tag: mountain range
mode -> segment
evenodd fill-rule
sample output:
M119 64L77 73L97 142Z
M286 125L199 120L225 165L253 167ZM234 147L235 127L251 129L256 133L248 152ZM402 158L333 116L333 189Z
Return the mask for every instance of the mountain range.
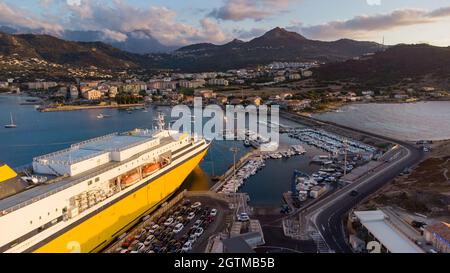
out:
M447 82L450 77L450 47L438 47L425 44L408 45L404 44L400 44L392 47L384 51L379 52L369 57L358 60L348 60L343 62L326 64L317 69L316 75L319 79L326 80L352 80L377 85L387 85L398 82L406 78L419 79L417 78L429 77L435 79L441 79L442 83Z
M195 63L195 67L204 70L211 68L218 70L254 65L265 64L275 61L315 61L330 62L341 61L360 56L367 53L371 53L382 50L384 47L379 44L372 42L363 42L346 39L330 42L310 40L295 32L291 32L277 27L267 32L263 35L247 42L236 39L224 45L216 45L208 43L198 44L183 47L175 51L170 57L163 60L172 63L176 63L179 68L188 70L191 63Z
M101 38L103 33L95 31L64 31L69 40L63 39L44 34L9 34L3 33L0 43L0 54L7 54L18 53L24 56L41 58L50 62L61 64L70 64L79 66L88 65L108 68L117 68L138 67L156 69L171 69L194 72L213 70L225 70L269 63L275 61L307 61L316 60L326 62L340 61L359 56L363 54L377 51L384 48L377 43L348 40L340 40L333 42L326 42L309 40L297 33L288 31L280 28L275 28L262 36L246 42L237 39L222 45L216 45L208 43L189 45L168 53L159 53L143 54L142 45L150 41L154 44L153 50L159 47L162 52L166 48L145 31L135 31L127 34L127 39L122 42L91 42ZM11 33L15 29L1 28L0 29Z
M373 42L363 42L346 39L329 42L310 40L297 33L288 31L280 28L275 28L262 36L246 42L237 39L222 45L208 43L196 44L183 47L169 53L138 54L119 49L110 44L99 42L86 42L97 38L100 33L92 32L88 38L86 33L71 32L66 34L73 39L84 39L88 41L80 42L70 41L43 34L14 34L0 33L0 55L7 56L15 55L19 58L38 58L53 63L77 66L81 67L94 66L101 68L120 70L131 68L136 69L173 69L178 71L191 72L222 70L232 69L265 64L275 61L308 61L315 60L327 63L318 69L317 74L321 79L332 79L355 78L363 80L370 80L376 78L384 80L396 77L409 76L413 77L421 74L425 71L430 71L437 75L449 76L450 66L450 48L437 47L426 45L403 45L393 46L388 48ZM150 33L143 31L136 31L129 35L133 39L150 39ZM369 56L358 60L354 57ZM0 28L3 32L12 30ZM133 47L133 42L126 46Z

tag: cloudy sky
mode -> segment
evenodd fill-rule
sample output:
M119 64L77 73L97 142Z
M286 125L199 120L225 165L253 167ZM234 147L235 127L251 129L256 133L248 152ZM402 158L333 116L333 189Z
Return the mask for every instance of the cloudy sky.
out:
M124 33L135 30L146 30L163 43L169 45L178 45L201 42L223 43L235 38L247 40L259 35L277 26L298 32L310 39L329 40L348 38L381 42L384 36L386 44L409 43L428 43L441 46L450 46L450 0L269 0L19 0L0 0L0 25L41 29L48 33L57 35L66 30L101 30L111 39L120 41L126 38Z

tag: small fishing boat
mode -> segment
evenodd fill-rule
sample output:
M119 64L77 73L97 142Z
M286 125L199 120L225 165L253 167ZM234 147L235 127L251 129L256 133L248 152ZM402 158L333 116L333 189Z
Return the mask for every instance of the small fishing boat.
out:
M112 115L100 114L98 115L97 116L98 119L110 118L111 116Z
M17 128L17 126L14 122L13 120L12 113L10 113L10 118L11 122L10 124L4 125L4 127L10 129Z

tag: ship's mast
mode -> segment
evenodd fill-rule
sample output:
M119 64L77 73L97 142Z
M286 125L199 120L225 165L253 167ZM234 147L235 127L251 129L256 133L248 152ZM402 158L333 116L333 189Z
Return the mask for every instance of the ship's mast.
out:
M163 131L165 127L165 123L163 114L161 113L162 112L158 113L158 119L157 117L158 127L159 131Z

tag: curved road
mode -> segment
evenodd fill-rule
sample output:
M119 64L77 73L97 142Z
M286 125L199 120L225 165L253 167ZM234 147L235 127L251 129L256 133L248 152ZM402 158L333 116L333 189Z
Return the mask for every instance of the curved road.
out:
M398 145L399 156L394 159L390 162L383 165L380 169L375 172L369 173L360 179L314 204L305 210L330 249L335 252L348 253L352 252L347 243L346 236L343 227L343 218L349 211L366 198L380 189L401 173L406 168L412 167L421 161L424 155L422 151L408 143L355 129L333 123L321 121L316 119L283 112L283 116L296 120L303 119L311 122L339 128L344 130L356 132ZM354 197L350 196L350 192L354 190L358 191L358 195Z

